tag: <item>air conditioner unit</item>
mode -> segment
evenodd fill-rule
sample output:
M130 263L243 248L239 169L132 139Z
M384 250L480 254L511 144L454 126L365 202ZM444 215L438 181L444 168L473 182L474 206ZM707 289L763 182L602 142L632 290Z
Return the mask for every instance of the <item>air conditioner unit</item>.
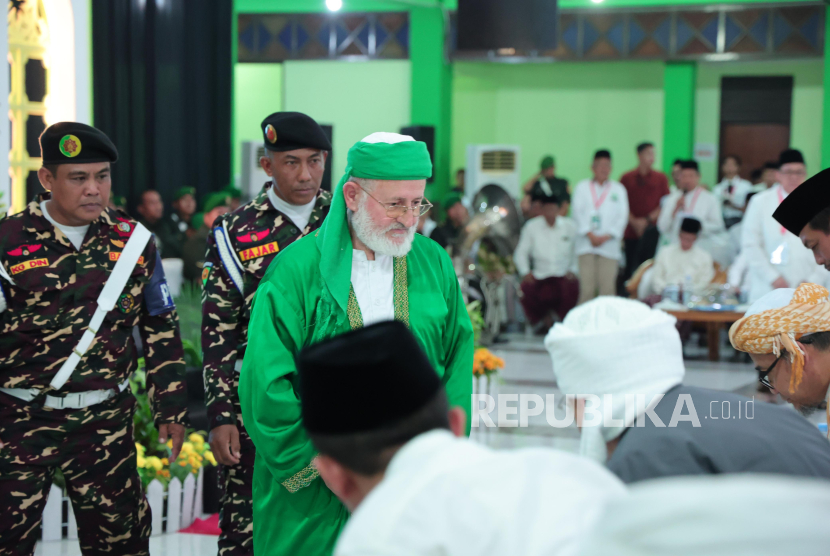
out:
M261 141L248 141L242 143L241 174L240 188L242 192L243 198L246 202L257 196L265 183L271 179L260 166L259 160L264 154L264 147Z
M465 196L472 199L480 189L487 185L492 184L500 186L514 199L520 199L521 188L519 172L520 164L520 147L515 145L467 145L467 160L465 178Z

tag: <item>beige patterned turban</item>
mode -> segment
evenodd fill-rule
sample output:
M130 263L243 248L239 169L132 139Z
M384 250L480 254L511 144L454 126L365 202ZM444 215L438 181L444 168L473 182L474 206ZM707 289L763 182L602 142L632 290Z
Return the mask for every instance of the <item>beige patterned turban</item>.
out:
M750 308L745 317L733 324L729 332L730 341L735 349L752 354L773 354L780 357L782 349L786 350L793 370L790 381L789 390L791 394L801 384L804 362L804 355L796 341L805 335L818 332L830 331L830 303L828 289L815 284L806 283L793 290L775 290L763 297Z

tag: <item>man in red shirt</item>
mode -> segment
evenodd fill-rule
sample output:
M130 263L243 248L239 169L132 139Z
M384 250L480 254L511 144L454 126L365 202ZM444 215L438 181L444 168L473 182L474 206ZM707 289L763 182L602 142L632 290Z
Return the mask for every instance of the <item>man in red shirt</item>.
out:
M620 177L620 181L627 190L629 202L629 223L624 236L626 263L624 279L628 279L642 262L654 257L659 239L659 233L656 227L657 219L660 213L660 200L669 193L668 181L666 175L652 168L655 160L654 145L648 141L637 146L639 166Z

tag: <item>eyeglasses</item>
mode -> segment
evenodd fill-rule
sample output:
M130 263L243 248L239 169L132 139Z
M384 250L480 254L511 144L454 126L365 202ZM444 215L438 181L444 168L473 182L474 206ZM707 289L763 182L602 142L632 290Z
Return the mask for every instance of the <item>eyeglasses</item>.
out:
M768 378L770 374L774 369L778 362L783 358L783 354L778 356L774 362L770 366L766 371L762 371L759 376L759 382L766 387L770 389L774 389L772 385Z
M411 211L419 217L427 213L433 207L434 206L425 199L424 199L417 205L410 207L393 203L385 203L379 200L372 195L362 186L360 186L365 193L385 208L387 217L395 219L401 218L409 211Z

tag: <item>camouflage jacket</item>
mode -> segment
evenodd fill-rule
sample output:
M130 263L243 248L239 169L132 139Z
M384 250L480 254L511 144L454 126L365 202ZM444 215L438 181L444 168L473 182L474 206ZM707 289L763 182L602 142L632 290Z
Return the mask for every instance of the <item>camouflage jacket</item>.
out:
M316 204L305 229L301 231L285 216L272 205L267 196L268 182L260 193L249 203L217 219L208 238L207 252L202 274L203 287L202 302L202 344L206 400L210 428L228 424L236 424L236 415L233 408L233 401L236 397L235 386L235 366L237 359L242 359L247 343L247 333L252 301L258 285L273 258L283 249L299 238L319 228L329 209L332 194L321 189L318 194ZM219 256L214 231L225 222L234 251L244 270L242 274L244 297L233 283Z
M97 299L136 223L121 211L106 209L90 226L81 249L77 251L66 236L43 216L39 203L50 196L45 192L34 199L22 212L0 221L0 260L14 284L0 277L0 287L8 307L0 315L0 387L51 390L49 383L81 339L97 307ZM116 388L137 369L137 351L132 329L137 325L144 347L148 392L157 423L184 423L186 408L183 353L175 307L169 294L155 245L150 241L145 249L114 309L107 314L94 341L64 387L51 395Z

